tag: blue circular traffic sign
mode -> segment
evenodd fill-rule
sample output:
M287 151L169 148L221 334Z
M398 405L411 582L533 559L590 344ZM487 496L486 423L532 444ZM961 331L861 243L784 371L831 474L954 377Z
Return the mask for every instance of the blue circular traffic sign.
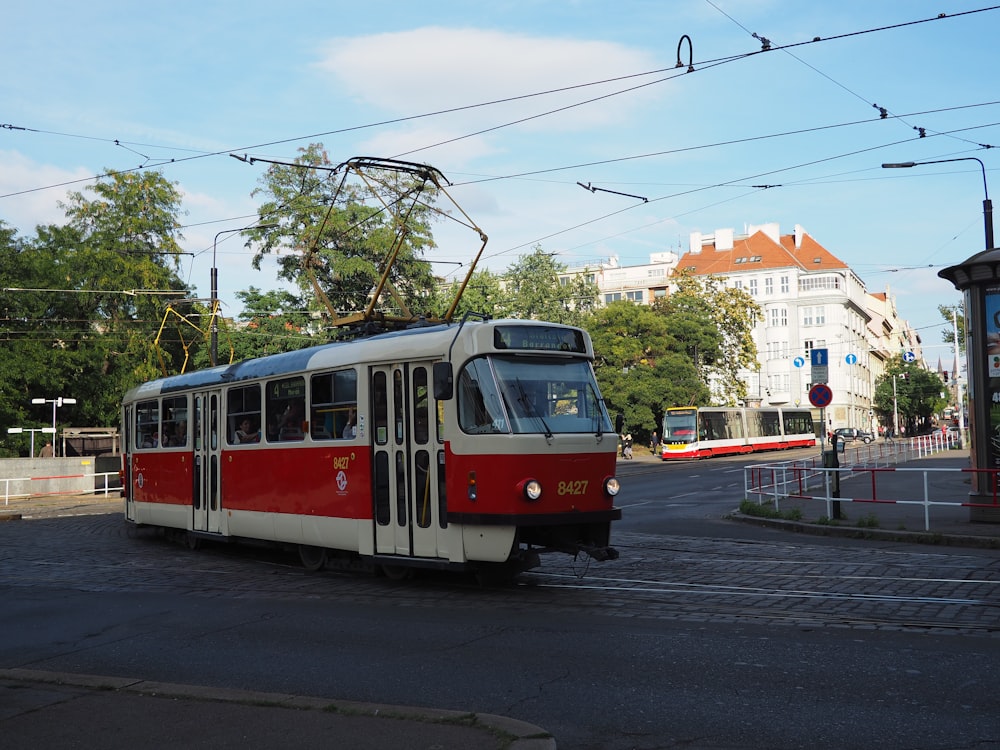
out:
M809 392L809 401L814 407L823 408L829 405L832 400L832 391L828 385L824 384L817 384L812 386Z
M909 363L913 362L917 359L915 355L912 351L908 351L903 354L903 361Z
M801 356L797 356L793 361L794 367L800 368L804 366L806 360Z
M857 363L858 359L856 354L851 353L846 355L845 360L847 365L853 365Z

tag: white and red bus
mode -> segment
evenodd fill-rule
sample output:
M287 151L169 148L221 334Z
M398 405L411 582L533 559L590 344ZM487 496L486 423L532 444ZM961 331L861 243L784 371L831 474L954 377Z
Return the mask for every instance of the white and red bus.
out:
M314 570L332 563L373 563L395 576L415 567L522 570L538 564L538 552L586 553L600 561L618 556L610 544L610 525L622 515L612 502L620 487L615 476L617 438L592 372L592 341L582 329L547 323L507 320L430 326L308 348L148 382L128 391L123 400L123 480L126 519L133 524L171 529L195 546L201 539L264 540L298 548L303 564Z
M775 407L769 408L697 407L673 407L666 410L662 425L661 456L663 460L702 458L713 456L775 450L797 447L813 446L817 443L810 409Z

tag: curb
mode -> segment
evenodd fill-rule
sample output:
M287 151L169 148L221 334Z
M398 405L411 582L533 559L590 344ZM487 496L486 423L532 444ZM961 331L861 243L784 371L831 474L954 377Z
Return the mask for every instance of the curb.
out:
M813 535L861 539L872 539L929 545L992 549L1000 549L1000 536L980 536L928 531L910 531L851 526L841 526L833 523L823 524L747 515L735 510L726 517L731 520L760 526Z
M556 750L556 742L550 733L540 727L519 720L493 714L336 700L283 693L265 693L234 689L167 683L131 678L54 672L17 668L0 669L0 679L67 686L98 691L116 691L134 693L149 697L190 700L333 713L384 720L406 720L430 724L456 724L508 739L504 747L510 750Z

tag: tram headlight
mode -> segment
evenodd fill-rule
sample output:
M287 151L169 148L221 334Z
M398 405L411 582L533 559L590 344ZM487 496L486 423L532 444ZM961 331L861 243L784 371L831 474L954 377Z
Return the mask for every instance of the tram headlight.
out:
M608 477L604 483L604 489L606 494L611 497L615 497L620 491L620 483L616 477Z
M542 493L542 487L539 481L535 479L525 479L517 486L524 495L525 499L531 502L538 500Z

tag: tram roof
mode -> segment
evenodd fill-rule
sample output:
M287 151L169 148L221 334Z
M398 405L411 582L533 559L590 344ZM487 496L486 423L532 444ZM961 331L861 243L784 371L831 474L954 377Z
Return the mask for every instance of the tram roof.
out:
M219 387L241 381L279 376L325 367L347 366L370 361L386 361L396 359L435 358L448 349L459 328L459 323L451 323L410 328L347 341L326 343L293 351L280 353L188 373L166 377L144 383L125 393L125 400L194 389ZM554 324L528 320L506 321L496 320L487 323L550 326ZM419 345L409 349L402 340L422 338ZM464 328L471 330L485 323L482 321L467 321Z

